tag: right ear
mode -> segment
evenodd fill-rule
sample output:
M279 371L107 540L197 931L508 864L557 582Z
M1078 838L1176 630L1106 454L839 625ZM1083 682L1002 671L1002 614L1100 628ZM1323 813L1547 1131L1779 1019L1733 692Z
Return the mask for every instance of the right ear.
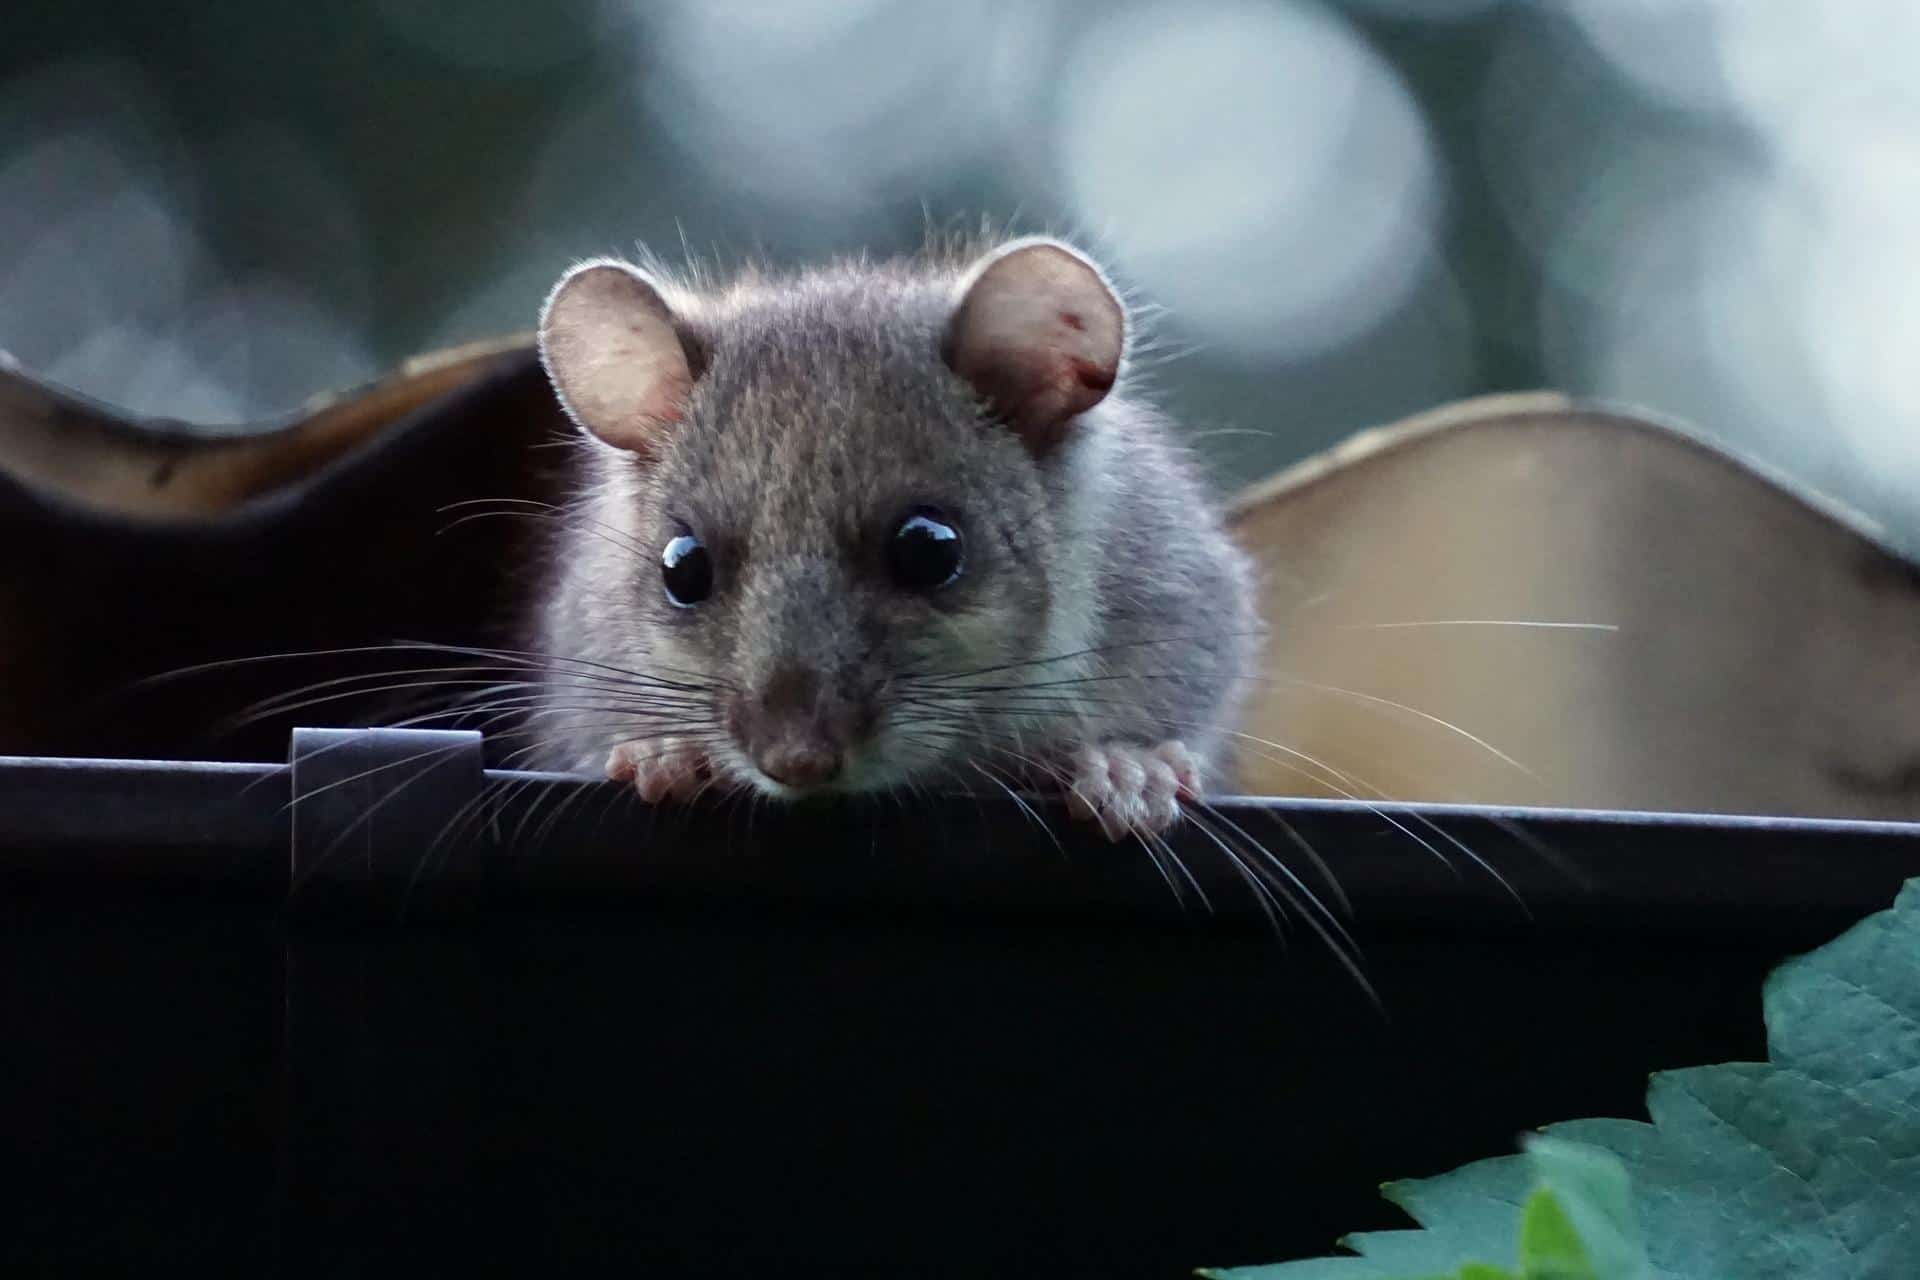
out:
M562 406L581 427L609 445L646 457L657 456L673 426L680 421L693 386L693 373L676 319L652 279L631 265L610 259L581 264L564 275L545 302L539 325L539 355Z
M1126 317L1123 306L1097 266L1071 246L1045 237L1015 240L984 257L963 279L945 338L944 355L950 367L968 381L1018 434L1036 457L1043 456L1063 441L1076 417L1104 399L1117 378L1125 346Z

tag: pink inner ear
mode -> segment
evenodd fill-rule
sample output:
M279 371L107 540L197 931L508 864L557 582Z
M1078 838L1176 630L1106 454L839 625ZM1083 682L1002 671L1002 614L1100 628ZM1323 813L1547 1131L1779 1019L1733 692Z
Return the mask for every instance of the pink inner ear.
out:
M602 355L596 390L604 402L602 411L644 433L656 427L680 422L692 382L686 359L669 320L649 314L629 322L624 338L609 345L609 349Z
M997 353L1002 365L1006 403L1002 408L1008 415L1038 425L1077 416L1100 402L1113 387L1117 371L1063 344L1032 351L1008 350Z
M977 365L962 365L956 370L973 383L1001 415L1020 432L1037 454L1047 452L1064 439L1072 419L1101 402L1115 382L1115 370L1067 350L1002 348L983 352Z
M694 379L673 315L649 280L623 264L592 264L565 278L549 302L541 326L542 351L564 406L587 430L612 446L646 456L658 452L666 428L681 420Z
M957 308L950 334L949 361L1022 435L1034 452L1043 453L1063 440L1072 419L1100 402L1115 385L1124 337L1124 313L1095 268L1065 247L1044 242L1013 249L986 267Z
M1082 394L1091 394L1092 398L1085 407L1090 407L1111 390L1116 377L1116 369L1099 366L1091 361L1073 356L1069 361L1073 376Z

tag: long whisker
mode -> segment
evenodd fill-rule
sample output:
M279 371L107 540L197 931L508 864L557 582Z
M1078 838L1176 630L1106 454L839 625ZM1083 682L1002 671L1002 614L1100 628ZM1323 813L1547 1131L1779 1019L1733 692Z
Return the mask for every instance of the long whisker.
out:
M1197 802L1213 821L1220 823L1264 855L1267 859L1321 915L1330 929L1339 935L1340 939L1350 947L1357 949L1357 945L1348 931L1335 914L1327 908L1295 872L1231 818L1214 806L1202 800ZM1313 859L1320 867L1323 874L1328 874L1324 863L1314 854Z
M536 682L502 682L484 679L399 682L346 690L293 702L264 706L222 723L230 731L277 716L344 701L416 689L439 690L474 686L476 693L505 692L516 688L530 690L511 699L496 698L485 705L535 707L547 702L553 695ZM568 692L596 693L610 700L607 709L631 709L636 716L666 716L680 713L702 704L690 699L672 701L640 698L588 685ZM430 717L454 717L479 709L479 704L470 702L432 713ZM408 727L408 721L387 720L384 727Z
M1326 882L1341 910L1348 918L1352 918L1354 913L1351 901L1329 864L1292 824L1278 814L1269 812L1265 815L1279 827L1288 840L1306 856Z
M419 641L397 641L381 644L276 652L202 663L161 672L133 681L127 687L132 689L201 674L279 661L415 652L482 658L505 663L518 662L532 669L543 669L543 664L554 664L564 668L586 668L628 679L692 691L713 687L732 690L735 686L721 678L693 674L702 683L696 684L663 680L655 676L581 658L523 650Z
M1064 846L1037 811L1012 787L979 761L968 761L970 766L1007 795L1018 807L1048 838L1061 855L1065 856Z
M1439 619L1433 620L1384 622L1360 624L1339 624L1332 629L1344 631L1362 631L1452 627L1477 627L1580 631L1617 633L1622 629L1616 624L1569 621L1556 621L1513 619Z
M1437 847L1393 814L1354 790L1357 786L1386 798L1379 789L1304 752L1277 742L1242 732L1227 730L1225 736L1293 757L1323 772L1327 777L1318 777L1297 766L1260 752L1263 757L1299 772L1347 799L1360 804L1457 874L1458 870ZM1503 889L1525 912L1530 910L1521 896L1501 873L1453 833L1418 811L1409 811L1410 817L1456 849ZM1205 728L1203 724L1152 716L1154 722L1170 729ZM1074 716L1072 711L1053 711L1057 715ZM1032 713L1015 708L1018 715Z
M1221 639L1255 637L1269 634L1265 627L1241 631L1227 632L1200 630L1165 635L1108 645L1093 646L1053 656L999 664L929 676L918 673L905 673L902 678L944 683L1011 670L1042 666L1083 657L1097 656L1154 645L1177 643L1199 639Z
M529 499L495 498L467 500L446 505L436 509L436 514L474 506L490 506L495 509L469 514L449 523L438 532L443 534L468 522L487 518L514 517L576 523L585 531L595 533L618 547L644 559L649 557L649 552L627 533L575 510ZM499 509L503 507L535 508L531 510Z
M1432 724L1473 744L1528 777L1537 779L1537 775L1522 763L1469 730L1421 709L1380 696L1297 677L1283 676L1245 677L1248 682L1284 684L1343 697L1407 714ZM1103 684L1136 681L1184 680L1191 677L1176 674L1105 674L1015 685L969 686L965 690L916 689L915 695L929 699L990 692L1027 694L1037 690L1056 690ZM1074 695L1075 702L1086 700Z
M1356 946L1345 930L1298 878L1275 859L1274 865L1281 867L1297 890L1319 909L1318 914L1304 908L1295 900L1299 915L1321 938L1330 951L1376 1006L1384 1009L1377 991L1365 975L1356 958L1357 950L1349 951ZM1218 811L1207 805L1201 805L1208 815L1204 817L1197 811L1190 811L1188 815L1198 829L1231 857L1233 856L1224 837L1212 828L1207 818L1219 818ZM1322 922L1321 915L1334 926L1331 930Z
M1208 914L1216 913L1213 904L1196 878L1164 835L1143 829L1136 829L1133 833L1142 844L1151 848L1157 848L1162 856L1178 871Z
M1195 827L1213 843L1227 859L1230 866L1253 893L1256 902L1277 937L1285 947L1288 942L1284 908L1274 888L1241 855L1214 832L1195 821Z

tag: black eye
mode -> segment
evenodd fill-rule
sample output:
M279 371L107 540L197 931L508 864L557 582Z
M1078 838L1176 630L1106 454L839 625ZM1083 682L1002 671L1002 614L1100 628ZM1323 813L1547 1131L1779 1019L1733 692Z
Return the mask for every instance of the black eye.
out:
M889 567L895 583L903 588L916 591L933 591L948 585L959 577L963 562L961 537L958 531L936 509L920 508L909 513L898 525L888 547Z
M669 541L663 550L661 558L663 580L667 596L674 605L685 608L698 604L710 594L713 581L711 558L706 548L691 533L682 533Z

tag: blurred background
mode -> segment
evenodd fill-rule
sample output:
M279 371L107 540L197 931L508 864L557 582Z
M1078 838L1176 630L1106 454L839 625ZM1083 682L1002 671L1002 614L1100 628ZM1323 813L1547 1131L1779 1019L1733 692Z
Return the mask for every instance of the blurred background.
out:
M0 347L56 381L144 413L226 425L266 417L435 347L527 328L549 283L574 258L647 246L670 258L806 260L842 251L908 251L934 226L995 221L1078 236L1158 311L1153 378L1228 483L1253 478L1354 430L1473 392L1551 386L1674 416L1853 505L1920 549L1920 292L1920 6L1908 0L1758 5L1747 0L946 0L356 0L292 7L240 0L106 7L14 0L0 57Z

